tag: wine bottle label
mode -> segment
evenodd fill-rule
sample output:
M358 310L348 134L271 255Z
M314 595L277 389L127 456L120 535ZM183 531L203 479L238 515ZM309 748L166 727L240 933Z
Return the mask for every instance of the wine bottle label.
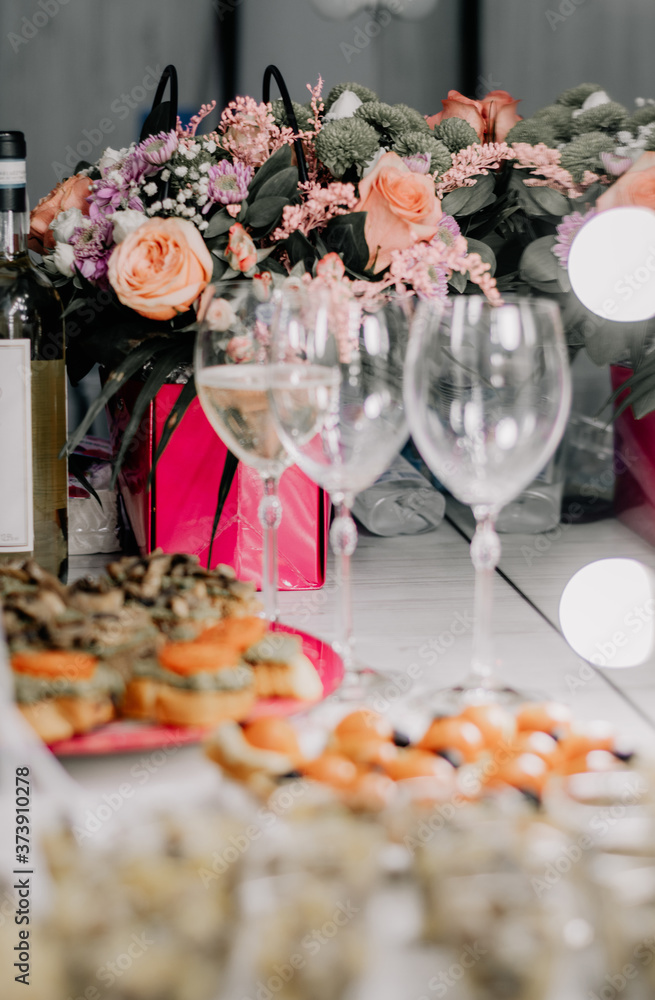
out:
M0 553L32 551L34 546L32 460L31 380L31 343L29 339L0 340L0 470Z
M26 164L25 160L4 160L0 159L0 188L24 188L26 184Z

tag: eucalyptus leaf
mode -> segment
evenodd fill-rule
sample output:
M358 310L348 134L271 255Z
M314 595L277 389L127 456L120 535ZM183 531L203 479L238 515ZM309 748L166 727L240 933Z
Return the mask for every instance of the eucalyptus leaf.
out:
M279 171L290 167L292 163L292 151L290 146L286 145L277 150L271 157L270 156L257 171L249 186L248 197L248 202L252 203L263 184L271 177Z
M552 252L556 239L554 235L541 237L529 244L525 249L520 259L519 270L521 279L531 284L538 282L559 282L559 272L563 270L559 261Z
M288 254L292 267L302 262L305 270L311 272L315 260L317 256L315 249L304 234L297 230L290 235L284 244Z
M459 272L454 272L447 283L458 292L463 293L467 284L467 276Z
M532 197L541 208L548 214L559 218L571 212L571 204L569 199L561 193L551 188L545 186L543 187L530 187L529 190Z
M491 173L479 178L473 186L460 188L444 196L441 205L444 214L453 216L464 215L470 215L495 201L494 189L495 183L495 176Z
M204 231L203 236L205 240L227 233L235 221L227 212L224 208L214 214L209 221L207 229Z
M365 232L366 212L354 212L346 215L336 217L329 222L322 235L324 244L329 252L334 252L341 256L346 267L350 270L360 272L366 269L370 254L370 249L366 241Z
M294 166L290 166L276 173L262 184L258 191L257 197L254 201L250 200L250 214L253 210L260 199L274 197L289 199L297 194L298 184L298 169Z
M252 227L257 228L262 228L267 227L278 221L281 217L283 209L288 203L288 198L281 196L265 196L261 195L250 207L249 212L249 222Z
M490 274L493 276L496 270L496 257L494 251L487 243L473 239L467 238L468 249L470 253L477 253L485 263L489 263L491 266Z

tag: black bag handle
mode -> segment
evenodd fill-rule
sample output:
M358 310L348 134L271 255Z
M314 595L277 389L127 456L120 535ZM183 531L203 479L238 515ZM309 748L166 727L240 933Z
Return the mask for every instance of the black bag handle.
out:
M151 110L144 123L139 140L143 141L148 137L161 131L169 132L175 130L177 121L178 103L178 79L175 65L169 64L164 68L157 87ZM162 101L166 87L170 82L170 99L166 102Z
M297 121L287 86L281 73L275 65L271 64L265 68L263 80L263 103L269 103L270 98L271 78L274 78L278 86L288 120L293 131L297 134L299 130ZM308 177L306 159L301 140L297 137L294 141L300 183L307 183Z

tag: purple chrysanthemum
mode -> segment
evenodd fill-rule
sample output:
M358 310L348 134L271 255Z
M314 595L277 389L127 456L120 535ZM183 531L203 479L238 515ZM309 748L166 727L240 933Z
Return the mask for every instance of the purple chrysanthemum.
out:
M562 221L557 227L557 240L555 244L552 248L552 252L558 259L562 267L566 268L568 264L568 259L573 241L582 227L592 216L596 214L596 209L593 208L584 215L578 212L575 212L567 216L563 217Z
M241 203L247 196L249 184L254 172L251 167L240 162L231 163L227 160L223 160L220 164L211 166L208 172L209 185L207 192L209 201L202 210L205 215L213 203L225 205Z
M144 160L149 164L157 168L169 161L178 146L178 138L175 131L165 132L163 131L155 135L149 137L140 144L137 148ZM154 173L158 170L152 170L148 173Z
M74 265L86 279L106 288L107 280L108 261L114 246L112 237L113 225L109 219L102 218L90 225L75 228L71 242L74 252Z
M126 188L128 188L132 185L140 185L145 177L158 172L159 168L147 160L140 147L138 145L126 158L120 169L120 172Z
M455 219L451 216L443 215L439 221L439 227L437 233L437 238L443 242L447 247L452 247L457 237L461 236L461 231L459 226Z
M90 207L89 213L91 218L94 222L98 222L110 215L115 211L119 209L123 198L123 190L114 180L102 179L93 183L93 188L92 193L89 199Z
M402 158L404 163L413 173L415 173L423 175L428 173L430 169L431 159L431 153L416 153Z

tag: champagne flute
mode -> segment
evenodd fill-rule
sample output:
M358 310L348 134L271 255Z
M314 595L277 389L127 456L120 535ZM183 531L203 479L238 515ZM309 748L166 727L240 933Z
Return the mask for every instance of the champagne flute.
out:
M275 420L283 443L301 469L328 492L337 512L330 531L331 544L337 558L338 621L335 647L344 659L345 675L338 699L360 698L378 679L378 674L356 662L353 644L350 559L357 545L357 530L350 512L355 495L375 482L406 441L407 431L402 391L402 379L408 333L407 314L400 304L360 299L353 295L346 282L326 286L317 281L305 287L291 281L280 294L271 330L271 360L269 386Z
M217 434L235 456L258 472L264 487L258 513L263 532L262 592L265 617L271 621L278 620L278 578L277 531L282 514L278 491L279 480L284 469L291 464L291 459L281 442L272 419L267 391L266 369L268 337L272 308L267 285L254 279L217 284L205 308L195 347L194 370L199 399L206 415Z
M427 465L456 498L472 507L477 526L470 548L476 574L473 648L471 673L462 686L443 692L451 701L519 700L518 693L502 686L493 674L492 627L493 576L502 551L494 523L500 510L530 483L554 452L563 434L570 407L571 387L567 353L557 304L551 300L507 297L501 305L493 305L481 296L460 296L435 306L423 302L417 311L408 352L405 379L405 397L411 433Z

